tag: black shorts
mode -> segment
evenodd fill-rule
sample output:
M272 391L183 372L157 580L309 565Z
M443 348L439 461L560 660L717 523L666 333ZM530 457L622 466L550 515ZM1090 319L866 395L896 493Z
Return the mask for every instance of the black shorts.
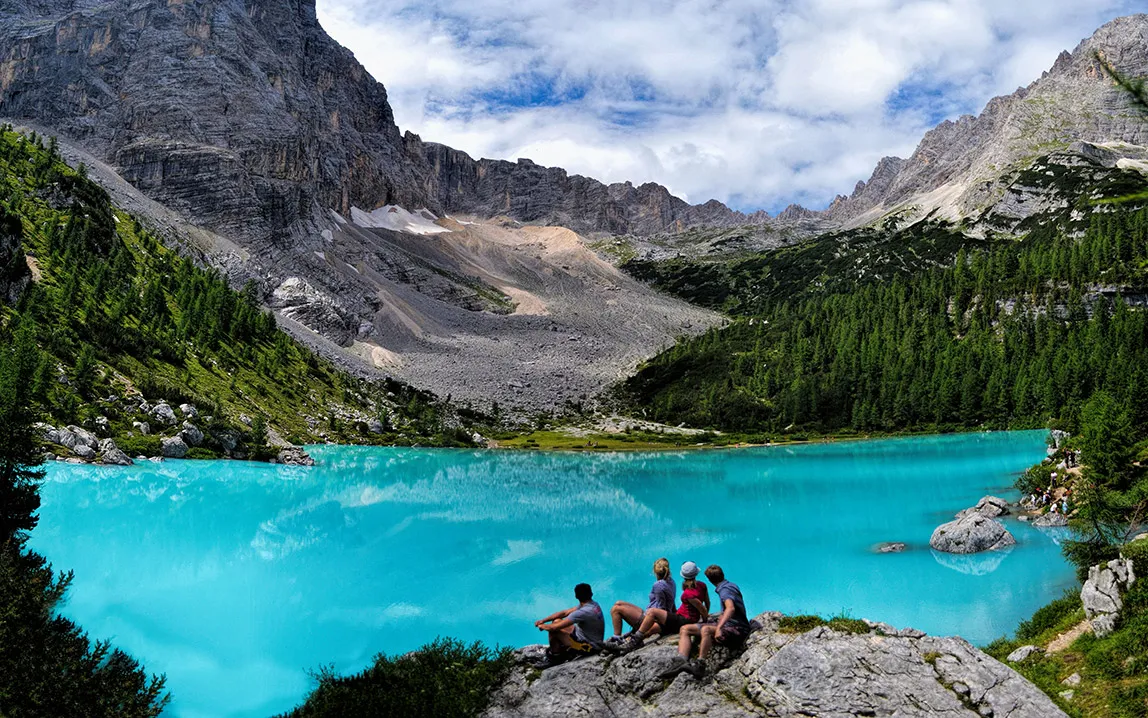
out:
M688 619L675 612L668 615L665 625L662 628L662 635L678 635L683 626L691 624L696 622Z

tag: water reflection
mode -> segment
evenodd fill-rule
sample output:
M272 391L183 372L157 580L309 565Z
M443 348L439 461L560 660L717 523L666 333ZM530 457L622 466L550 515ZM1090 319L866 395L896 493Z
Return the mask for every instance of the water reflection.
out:
M977 435L756 450L589 455L315 447L316 469L223 462L165 462L122 470L51 466L35 546L78 574L68 611L96 636L112 638L171 679L175 715L267 715L290 708L306 687L305 670L333 662L340 671L361 668L375 653L406 651L440 634L514 645L538 640L530 621L567 605L575 582L590 581L600 601L645 601L653 559L721 564L742 587L750 610L852 614L984 642L1010 630L1073 578L1053 539L1027 526L1017 529L1016 561L989 577L1009 553L957 561L916 550L878 556L870 551L877 542L899 541L923 548L938 521L1011 483L1011 475L1044 456L1042 433Z

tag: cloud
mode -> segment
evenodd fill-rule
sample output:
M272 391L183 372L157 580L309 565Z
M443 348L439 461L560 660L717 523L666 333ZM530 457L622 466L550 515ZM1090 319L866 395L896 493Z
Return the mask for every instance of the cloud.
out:
M374 76L386 85L399 126L480 157L530 159L607 181L656 181L696 203L715 197L744 209L778 209L795 200L819 208L867 177L880 156L909 154L923 133L943 118L979 112L990 98L1028 84L1051 66L1060 50L1072 48L1106 21L1135 9L1132 0L1011 0L630 0L318 0L319 19L332 36L350 48Z

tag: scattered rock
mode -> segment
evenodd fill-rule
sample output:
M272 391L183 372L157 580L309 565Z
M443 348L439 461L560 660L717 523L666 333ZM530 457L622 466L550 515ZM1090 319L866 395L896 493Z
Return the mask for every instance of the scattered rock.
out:
M897 553L905 551L907 547L906 543L898 542L886 542L880 544L875 547L875 551L878 553Z
M1050 527L1063 527L1068 525L1068 520L1066 516L1058 512L1056 513L1049 512L1041 515L1032 521L1033 526L1045 528Z
M372 434L378 435L384 433L385 429L383 423L378 418L372 419L368 422L368 431Z
M1083 603L1086 617L1091 623L1094 634L1098 637L1103 637L1115 630L1120 611L1123 607L1122 596L1135 580L1132 561L1128 559L1115 559L1107 563L1093 566L1089 570L1088 578L1081 589L1081 599Z
M197 447L201 445L204 439L204 435L202 431L194 425L185 420L180 435L187 444L192 447Z
M100 444L101 462L106 465L125 466L129 466L134 464L133 460L118 448L114 440L109 438L103 440Z
M1016 544L1015 540L1002 523L977 513L972 513L938 527L931 536L930 545L936 550L951 553L973 553L1000 549Z
M253 422L252 418L242 413L238 418L239 421L246 426L251 427Z
M150 414L153 417L160 423L166 426L174 426L177 422L177 418L170 406L165 403L159 403L152 408Z
M1070 438L1070 434L1061 430L1052 430L1050 433L1050 441L1052 448L1057 449L1062 448L1066 440Z
M164 457L180 459L185 457L189 448L182 438L178 437L166 437L162 439L162 452Z
M138 431L140 434L145 436L150 434L150 425L146 422L135 421L132 425L134 429Z
M194 419L198 417L198 412L195 406L186 403L179 406L179 412L189 419Z
M478 446L487 446L488 440L478 432L473 432L471 439L472 443Z
M1022 662L1034 654L1044 652L1040 647L1033 645L1025 645L1016 649L1007 656L1007 661L1013 663Z
M996 518L1010 513L1009 504L1006 500L993 496L985 496L978 502L976 506L959 512L956 516L958 519L973 513L976 513L989 518Z
M97 432L102 435L107 435L110 431L110 423L106 416L97 416L94 422Z
M77 444L82 444L90 448L95 449L99 444L99 439L91 432L77 426L68 426L67 430L75 436Z
M673 640L659 639L621 657L590 656L538 672L529 662L544 650L539 645L517 651L518 665L493 693L484 718L604 716L634 718L656 715L711 717L764 716L795 718L802 716L882 716L972 718L979 715L1018 718L1066 718L1051 699L1009 667L990 658L961 638L948 638L845 634L821 626L803 634L778 633L780 614L763 614L757 618L762 628L752 633L740 655L719 650L707 663L704 679L682 674L666 682L658 676L678 660Z
M1071 689L1059 692L1060 697L1067 701L1071 701L1074 697L1075 691Z
M229 453L234 451L238 445L240 437L237 432L230 430L221 430L212 432L213 437L221 446L225 452Z
M86 461L90 461L96 459L96 451L86 444L77 444L72 450L76 456Z
M277 457L277 463L295 466L314 466L315 462L302 448L296 447L289 447L281 450Z
M1062 683L1064 685L1074 687L1079 685L1082 679L1079 673L1074 673L1063 680Z

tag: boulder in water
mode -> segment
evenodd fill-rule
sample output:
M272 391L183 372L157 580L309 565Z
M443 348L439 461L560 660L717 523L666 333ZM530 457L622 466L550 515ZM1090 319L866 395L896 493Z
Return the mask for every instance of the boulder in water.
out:
M931 548L949 553L967 554L999 549L1016 544L1015 540L1002 523L977 513L972 513L940 526L933 532L930 542Z
M876 553L899 553L905 551L907 547L906 543L898 542L886 542L879 544L875 548Z
M315 462L302 448L296 447L289 447L281 450L277 457L277 463L295 466L314 466Z

